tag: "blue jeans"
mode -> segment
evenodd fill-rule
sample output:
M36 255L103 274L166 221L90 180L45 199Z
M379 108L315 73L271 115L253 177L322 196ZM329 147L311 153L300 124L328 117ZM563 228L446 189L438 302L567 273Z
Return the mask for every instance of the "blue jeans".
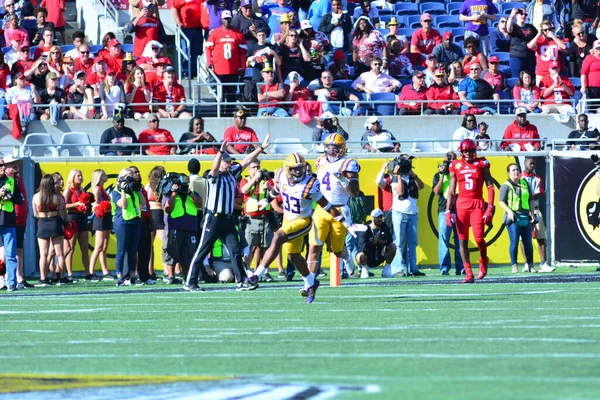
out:
M416 263L416 249L418 245L418 214L409 214L393 211L392 218L394 229L394 242L397 248L397 252L392 264L392 273L401 272L413 273L418 271Z
M356 260L356 256L358 253L358 241L355 237L348 233L347 233L345 241L345 245L347 250L351 255L352 256L352 260L354 261ZM348 271L353 271L355 268L355 263L353 263L353 265L348 266L345 260L342 260L343 264Z
M204 32L202 28L182 28L182 32L186 35L190 42L190 48L191 68L192 72L189 77L191 78L196 75L197 65L197 57L203 54L203 50ZM188 68L187 60L182 59L182 72L187 72ZM181 40L180 46L184 51L187 50L187 45L184 40Z
M513 265L517 264L517 260L519 245L519 238L522 240L525 250L526 263L532 265L533 263L532 231L532 224L530 223L524 227L519 227L515 222L506 227L509 235L510 243L509 251L510 253L511 264Z
M528 59L524 59L513 57L511 57L509 61L510 71L511 69L511 74L513 78L518 78L521 71L525 69L529 70L531 74L535 75L535 58L532 60Z
M8 285L15 285L16 287L17 281L16 275L17 269L17 257L16 228L12 227L0 226L0 234L3 240L6 258L6 267L8 278Z
M127 272L131 275L135 274L136 265L141 223L138 221L134 223L128 223L116 222L114 225L114 229L117 242L116 269L118 276L125 277L124 268L125 256L127 256Z
M266 117L272 115L272 116L281 117L289 117L289 113L284 109L279 107L266 107L262 108L259 108L258 115L260 117Z
M6 99L3 97L1 98L0 99L0 118L1 120L8 111Z
M460 252L459 243L455 224L452 228L447 226L446 221L445 212L440 212L438 215L438 229L439 233L438 248L438 258L440 266L440 271L449 271L452 265L449 245L452 232L454 235L454 239L455 247L454 251L455 263L455 269L457 274L460 274L463 268L463 264ZM455 221L457 216L453 213Z

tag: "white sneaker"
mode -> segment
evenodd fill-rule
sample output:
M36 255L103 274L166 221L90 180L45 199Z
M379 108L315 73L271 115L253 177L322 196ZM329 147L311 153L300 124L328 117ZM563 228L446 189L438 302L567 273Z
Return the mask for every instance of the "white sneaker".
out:
M527 264L523 267L522 271L523 273L528 272L529 272L529 267Z
M383 267L382 273L382 277L385 278L394 278L394 276L391 272L391 266L387 265Z
M552 267L550 266L546 263L540 265L539 270L541 272L551 272L555 271L555 267Z
M367 266L362 266L361 271L361 278L369 278L369 271Z

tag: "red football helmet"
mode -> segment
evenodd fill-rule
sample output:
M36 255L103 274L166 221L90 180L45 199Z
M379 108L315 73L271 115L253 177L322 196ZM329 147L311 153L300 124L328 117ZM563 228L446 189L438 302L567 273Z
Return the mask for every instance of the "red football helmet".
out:
M477 146L475 142L471 139L466 139L462 140L459 147L459 151L461 154L463 159L468 162L472 161L476 156Z

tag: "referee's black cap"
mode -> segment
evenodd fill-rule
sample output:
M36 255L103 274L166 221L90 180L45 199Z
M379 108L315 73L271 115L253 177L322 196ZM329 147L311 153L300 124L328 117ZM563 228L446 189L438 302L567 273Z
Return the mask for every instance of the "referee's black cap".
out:
M188 165L187 168L189 173L192 174L199 174L200 170L200 163L197 159L193 158L188 161Z
M222 161L226 162L230 162L235 161L235 158L232 158L230 154L226 152L225 151L222 155Z

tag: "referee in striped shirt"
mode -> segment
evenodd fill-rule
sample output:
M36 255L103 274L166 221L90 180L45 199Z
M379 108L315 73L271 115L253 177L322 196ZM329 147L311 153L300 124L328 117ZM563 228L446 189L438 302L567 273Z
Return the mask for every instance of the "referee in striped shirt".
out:
M269 146L270 133L268 133L263 143L241 161L239 165L232 169L232 158L225 150L229 144L228 140L223 142L218 153L213 161L212 168L207 178L207 198L205 204L205 213L202 228L202 233L200 241L192 259L190 268L183 288L187 291L194 292L203 291L198 285L198 281L204 259L212 250L215 242L218 238L226 245L231 256L233 268L237 284L236 291L248 290L245 280L246 276L240 249L239 234L233 218L234 204L237 182L236 178Z

